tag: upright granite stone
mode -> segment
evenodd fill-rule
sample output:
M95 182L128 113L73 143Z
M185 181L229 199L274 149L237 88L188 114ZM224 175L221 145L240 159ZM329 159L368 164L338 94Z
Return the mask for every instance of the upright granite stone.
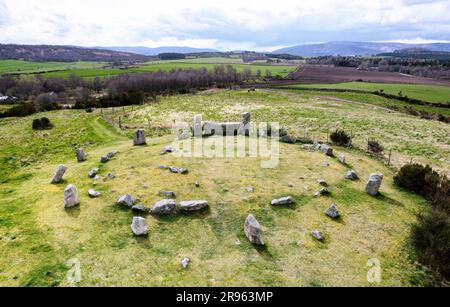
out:
M199 138L201 138L203 134L202 119L201 115L195 115L193 119L193 136Z
M145 130L140 129L135 132L134 142L134 146L138 146L145 145L147 144L146 139L146 137Z
M176 201L171 199L167 199L158 202L154 205L151 211L151 213L158 216L165 215L170 215L175 213L177 205Z
M260 245L264 245L264 242L262 238L262 227L253 215L249 215L246 220L244 226L244 230L247 237L252 244Z
M383 178L383 174L378 174L374 173L376 174L371 174L368 182L366 186L366 191L369 195L374 196L376 196L379 192L382 182Z
M78 162L82 162L86 161L86 155L83 149L84 148L77 148L76 150L76 154L77 160Z
M64 191L64 207L67 208L71 208L76 206L79 205L78 193L76 189L73 185L68 185Z
M242 122L238 130L238 135L241 135L246 136L250 135L250 130L251 114L248 112L246 112L242 114Z
M141 217L133 217L133 220L131 226L132 231L134 235L139 236L143 236L148 235L148 228L146 219Z
M51 184L57 184L62 182L63 178L64 175L67 170L67 167L63 165L59 165L57 169L53 178L51 181Z
M338 158L338 159L340 162L341 163L344 165L346 164L346 156L344 154L340 154Z

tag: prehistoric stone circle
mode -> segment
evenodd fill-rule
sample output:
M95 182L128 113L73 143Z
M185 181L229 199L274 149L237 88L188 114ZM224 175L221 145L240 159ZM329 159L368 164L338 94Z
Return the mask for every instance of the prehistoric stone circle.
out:
M383 174L379 174L375 173L376 174L371 174L368 182L366 186L366 191L369 195L374 196L376 196L379 192L382 182L383 178Z
M340 216L340 212L336 205L332 204L325 213L328 216L333 219L338 219Z
M252 244L260 245L264 245L264 242L262 238L262 228L261 226L254 216L250 214L247 218L244 225L244 230L247 237Z
M146 137L145 130L140 129L135 132L134 142L134 146L138 146L145 145L147 144L146 139Z
M57 169L53 178L51 181L51 184L57 184L62 182L63 178L64 175L67 170L67 167L63 165L59 165Z
M141 217L133 217L133 222L132 220L131 228L135 236L143 236L148 234L148 228L146 219Z
M175 213L176 212L177 204L174 200L170 199L166 199L158 202L152 207L151 212L154 215L160 216L163 215L170 215Z
M278 199L276 199L272 200L271 205L274 206L289 205L294 203L294 201L292 197L290 196L286 197L285 197Z
M86 155L83 149L84 148L77 148L76 150L76 154L77 160L78 162L82 162L86 161Z
M67 208L65 209L74 207L78 205L79 205L78 193L76 189L73 185L69 185L65 188L64 193L64 207Z
M207 201L201 200L196 200L194 201L183 201L179 203L179 207L180 211L187 212L185 213L199 211L206 209L209 206Z

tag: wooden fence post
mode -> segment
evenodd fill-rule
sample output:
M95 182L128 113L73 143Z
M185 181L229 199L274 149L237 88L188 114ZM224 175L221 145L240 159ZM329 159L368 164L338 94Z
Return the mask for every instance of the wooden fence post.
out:
M122 120L120 115L119 118L119 128L122 129Z
M391 164L392 150L391 148L389 152L388 166L392 165Z

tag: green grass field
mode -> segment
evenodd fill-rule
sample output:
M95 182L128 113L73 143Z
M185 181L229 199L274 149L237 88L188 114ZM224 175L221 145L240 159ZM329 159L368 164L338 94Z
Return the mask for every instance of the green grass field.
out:
M75 62L71 63L57 62L32 62L16 60L0 60L0 75L5 74L24 74L41 73L51 71L59 71L79 69L88 69L99 68L106 64L102 63L96 62Z
M80 69L45 73L44 76L48 78L56 77L65 78L72 74L87 78L100 77L105 77L130 73L140 73L160 71L169 71L177 69L199 69L201 68L212 69L216 66L223 63L197 63L170 61L160 61L152 64L147 64L126 69ZM278 75L282 77L285 77L295 70L297 66L277 66L257 65L235 64L230 64L240 72L242 72L246 69L250 69L254 75L259 70L261 70L263 76L267 70L270 70L273 76Z
M349 83L331 84L300 84L296 87L307 88L341 89L376 91L383 90L387 93L397 95L402 92L404 96L430 102L439 103L450 103L450 86L419 85L413 84L383 84L377 83L355 82L347 82Z
M220 91L160 98L158 103L115 110L115 119L121 115L123 124L133 126L131 131L122 131L111 127L99 117L100 109L93 113L75 110L54 111L23 118L0 119L0 251L0 286L71 286L66 279L68 259L77 259L81 266L82 280L77 286L426 286L432 280L416 262L408 240L411 224L415 222L417 213L426 208L426 202L421 198L396 188L393 183L394 171L360 151L335 147L335 154L346 153L348 165L344 166L334 158L328 158L319 152L310 152L297 145L280 144L280 165L274 169L260 169L260 158L180 158L170 155L160 156L161 150L173 141L173 136L165 134L161 137L149 138L147 147L133 147L130 137L134 128L143 127L151 135L170 127L174 121L190 123L194 114L202 113L205 120L238 121L242 112L251 111L253 121L276 121L282 123L293 136L303 136L306 127L311 138L325 140L327 130L341 128L354 133L356 146L364 146L367 137L374 137L395 151L395 162L407 163L412 155L415 160L445 169L450 161L448 125L391 111L371 103L338 101L297 92L258 90L252 94L245 91ZM148 238L134 238L130 229L133 213L115 206L116 198L129 192L149 207L159 199L159 190L172 190L178 193L178 200L207 199L211 210L197 214L158 218L147 216L150 232ZM254 214L263 226L266 249L257 248L248 243L243 230L244 220L249 213ZM67 184L75 184L82 202L79 208L67 211L63 209L63 190ZM366 180L373 171L385 174L380 197L370 197L364 191ZM381 261L382 279L380 285L367 282L367 261L374 258ZM33 118L47 116L55 126L52 130L32 131L31 125ZM59 163L69 167L63 184L50 186L49 181ZM113 181L94 181L87 176L88 170L98 166L103 179L109 171L117 175ZM275 208L270 205L271 199L292 195L296 201L294 206ZM323 213L334 202L344 214L340 221L329 220ZM188 168L191 172L186 176L172 174L158 169L161 164ZM317 181L320 177L326 180L332 193L329 197L314 198L313 194L321 188ZM76 163L74 149L83 145L89 156L85 163ZM347 168L355 169L362 180L353 182L343 179ZM100 165L99 157L117 149L118 155L108 163ZM324 244L314 241L309 233L316 229L322 231L326 238ZM93 187L103 194L99 199L89 199L86 192ZM191 263L187 270L181 269L179 262L184 257L190 257ZM248 185L256 188L254 193L246 192ZM321 166L324 161L330 162L329 168Z

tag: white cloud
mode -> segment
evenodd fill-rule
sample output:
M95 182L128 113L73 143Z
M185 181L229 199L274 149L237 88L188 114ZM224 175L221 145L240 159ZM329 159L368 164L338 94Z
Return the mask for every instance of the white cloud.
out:
M413 40L419 37L428 40L450 40L450 1L402 0L385 1L381 0L363 1L351 0L257 0L229 0L225 1L195 0L188 1L178 0L151 1L147 0L42 0L38 1L20 0L0 0L0 43L68 44L90 46L139 45L152 47L168 45L226 49L249 49L268 50L276 47L311 41L349 40Z

